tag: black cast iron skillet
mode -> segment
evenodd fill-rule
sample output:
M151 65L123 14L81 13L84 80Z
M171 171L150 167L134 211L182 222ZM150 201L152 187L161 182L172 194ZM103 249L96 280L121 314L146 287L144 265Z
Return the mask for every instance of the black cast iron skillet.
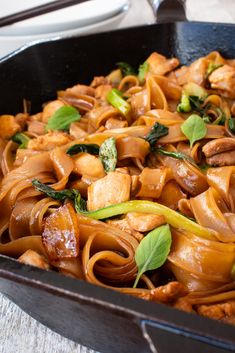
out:
M33 317L60 334L82 344L104 353L176 353L219 353L235 351L235 328L219 322L183 312L163 305L141 300L81 281L68 278L55 272L45 271L21 264L14 260L0 255L0 290ZM177 56L183 64L188 64L199 57L205 55L214 50L220 51L222 55L229 58L235 57L235 25L203 23L178 22L173 22L150 25L100 34L47 42L29 47L2 60L0 64L0 113L14 113L22 111L22 98L30 99L34 112L39 111L43 102L55 98L55 92L80 82L88 83L96 75L108 74L118 61L127 61L137 67L151 52L156 51L168 56Z

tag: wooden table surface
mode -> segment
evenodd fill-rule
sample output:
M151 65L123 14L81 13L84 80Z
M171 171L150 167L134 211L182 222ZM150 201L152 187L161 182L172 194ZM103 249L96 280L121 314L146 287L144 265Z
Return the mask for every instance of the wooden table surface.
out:
M57 334L35 320L25 313L0 293L0 353L95 353L95 351L75 343ZM188 19L193 20L223 22L235 23L235 0L196 0L187 0L187 11ZM154 22L154 18L147 0L132 0L131 5L131 9L118 27L124 27L137 25Z

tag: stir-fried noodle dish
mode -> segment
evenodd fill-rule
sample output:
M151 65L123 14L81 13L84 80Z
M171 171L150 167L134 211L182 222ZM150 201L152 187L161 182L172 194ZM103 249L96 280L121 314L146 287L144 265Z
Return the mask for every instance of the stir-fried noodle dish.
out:
M147 300L168 304L173 307L235 324L235 60L224 59L218 52L212 52L187 66L181 66L177 58L167 58L154 52L137 69L124 62L117 63L113 71L106 76L96 76L89 85L78 84L57 93L57 99L44 104L41 112L31 115L28 102L24 101L23 112L16 115L0 115L0 232L1 236L0 253L17 259L22 263L57 272Z

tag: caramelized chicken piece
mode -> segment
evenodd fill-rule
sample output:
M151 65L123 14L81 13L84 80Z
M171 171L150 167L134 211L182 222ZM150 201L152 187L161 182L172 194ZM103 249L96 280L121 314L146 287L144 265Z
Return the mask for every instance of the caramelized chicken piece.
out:
M94 97L95 95L95 89L91 87L84 85L78 84L74 86L70 88L69 88L64 91L66 95L71 95L76 97L77 96L86 95Z
M168 59L165 57L155 52L151 54L147 60L147 61L149 65L149 71L151 74L158 75L164 75L169 72L176 68L178 65L179 67L179 60L176 58L172 58Z
M126 218L131 228L139 232L147 232L166 223L165 218L164 216L160 215L150 214L146 213L142 213L130 212L132 213L127 213Z
M46 124L40 121L36 121L37 120L33 121L29 121L28 124L28 132L29 132L36 135L41 135L45 134L45 126Z
M139 242L143 239L143 235L139 232L133 229L130 225L126 217L125 218L118 220L109 220L105 223L107 223L122 230L123 231L130 234L136 238Z
M16 121L15 117L11 115L1 115L0 118L0 137L4 139L9 139L19 131L20 131L21 127L20 126Z
M18 261L24 264L25 264L37 267L43 269L50 269L50 266L44 257L36 252L36 251L29 249L21 255L18 259Z
M108 206L114 204L123 202L128 201L130 197L131 179L130 175L115 172L111 172L103 178L98 180L88 187L88 193L88 203L87 201L88 210L91 211Z
M175 282L170 282L167 284L153 289L147 294L142 295L144 296L140 296L144 299L154 301L167 304L172 303L178 299L178 298L183 297L187 294L187 290L186 289L180 282L174 281Z
M219 90L220 94L226 97L235 99L235 67L232 67L228 65L222 65L224 66L220 67L214 71L213 71L209 77L209 81L211 85L211 88Z
M104 85L102 85L98 86L95 90L95 98L103 100L105 100L107 95L110 91L111 89L112 91L112 86L108 84Z
M62 146L70 142L71 141L70 137L66 133L55 131L46 134L30 140L28 143L28 148L33 150L46 151L51 150L56 147Z
M206 71L208 66L208 62L206 58L199 58L199 59L195 61L190 65L189 69L188 82L193 82L199 85L200 85L204 86L206 78Z
M188 312L195 312L192 306L192 304L188 301L187 297L181 297L177 299L173 306L174 307L180 310L182 310Z
M43 123L47 123L50 117L60 108L66 104L61 101L62 100L55 100L51 102L50 102L47 104L45 106L42 113L41 120Z
M45 225L42 235L42 241L49 258L52 261L56 261L61 259L70 258L76 258L79 254L79 234L78 219L76 214L73 208L70 204L66 204L60 207L52 214L46 218Z
M224 303L205 305L200 305L197 307L197 311L200 315L208 317L214 319L218 320L222 320L222 321L235 324L235 301L233 300Z
M106 174L102 163L101 160L97 157L88 153L81 153L76 157L75 161L75 165L74 172L86 178L95 180L101 178L103 178Z
M206 161L209 165L216 166L224 166L235 165L235 138L227 138L215 139L209 142L205 145L203 146L202 150L206 157Z
M96 88L101 85L104 85L109 83L109 81L106 77L102 76L95 76L93 80L90 85L91 87Z
M235 150L227 152L226 152L215 155L211 157L206 158L206 161L208 165L215 166L226 166L235 165Z

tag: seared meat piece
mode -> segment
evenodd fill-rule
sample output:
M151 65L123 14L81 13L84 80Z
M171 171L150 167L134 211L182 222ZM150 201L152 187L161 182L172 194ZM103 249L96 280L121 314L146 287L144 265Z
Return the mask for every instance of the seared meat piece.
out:
M235 68L231 66L227 65L223 65L223 66L217 69L214 72L213 71L209 77L209 81L211 84L211 88L219 90L219 93L229 98L235 98Z
M212 166L226 166L235 165L235 150L227 152L218 154L213 156L206 159L207 164L211 165Z
M7 139L9 139L19 131L20 131L21 127L20 126L16 121L15 117L11 115L1 115L0 118L0 138Z
M206 157L210 157L214 155L219 153L228 151L233 150L235 150L235 139L227 137L228 138L215 139L209 142L205 145L203 146L202 150Z
M165 218L164 216L160 215L150 214L146 213L142 213L130 212L132 213L127 213L126 217L129 224L131 228L132 228L136 231L141 232L145 232L149 231L166 223Z
M197 308L197 312L201 315L214 319L221 320L225 322L231 323L235 324L235 301L233 300L232 300L225 303L214 304L210 305L199 305Z
M141 296L141 298L148 300L164 303L172 303L178 299L178 298L183 297L187 294L187 290L186 289L180 282L175 281L173 282L169 282L168 284L152 289L147 295L146 293Z
M130 175L116 172L111 172L106 176L96 181L89 186L88 191L88 200L87 205L89 211L92 211L118 203L128 201L130 197L131 179Z
M235 138L227 138L215 139L207 143L202 149L203 152L207 158L206 159L206 160L209 165L216 166L224 166L235 165Z
M36 137L38 138L31 139L28 143L28 148L33 150L42 151L48 151L60 146L62 146L70 142L71 140L69 135L65 133L58 131L54 131L43 135Z

